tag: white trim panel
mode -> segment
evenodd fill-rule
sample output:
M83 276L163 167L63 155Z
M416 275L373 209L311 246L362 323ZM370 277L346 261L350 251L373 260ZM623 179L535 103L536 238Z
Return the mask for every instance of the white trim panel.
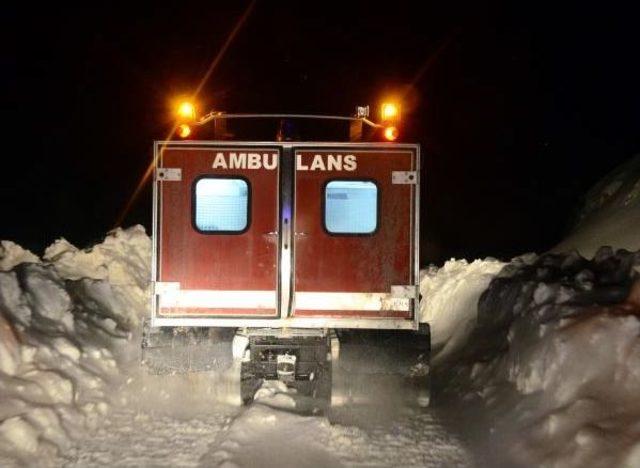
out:
M276 309L276 290L257 290L259 291L245 290L177 290L175 291L168 291L159 295L159 306L162 308L219 308L242 309Z
M401 319L377 319L355 318L351 319L341 318L313 318L294 317L283 319L269 319L225 318L187 317L162 317L154 316L151 323L151 327L176 326L203 327L240 327L295 328L343 328L366 329L411 330L418 330L413 320Z
M370 293L338 292L295 292L295 310L348 310L371 311L410 311L410 299L394 297L389 293Z

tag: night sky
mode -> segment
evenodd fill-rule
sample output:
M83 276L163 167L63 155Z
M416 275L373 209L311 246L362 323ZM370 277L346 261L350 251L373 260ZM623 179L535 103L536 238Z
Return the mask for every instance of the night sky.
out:
M518 2L518 6L480 2L420 2L421 10L409 3L348 2L275 2L259 1L199 95L203 107L235 112L306 112L350 114L358 103L376 105L385 93L409 90L401 141L421 143L424 157L423 262L440 262L448 257L507 256L550 248L562 238L585 191L597 180L640 149L640 43L635 12L610 2L563 7L539 2ZM209 2L200 5L184 2L131 3L126 6L3 6L2 109L4 120L3 178L0 187L0 238L12 240L38 252L61 235L82 248L102 238L114 224L150 161L152 140L164 138L171 127L170 98L193 91L249 2ZM145 189L135 203L123 223L150 226L150 188Z

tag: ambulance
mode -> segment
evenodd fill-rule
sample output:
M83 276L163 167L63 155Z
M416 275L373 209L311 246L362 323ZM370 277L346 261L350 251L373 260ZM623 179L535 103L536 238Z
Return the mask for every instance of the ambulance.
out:
M394 330L400 333L428 333L428 325L419 321L420 149L418 145L378 140L376 134L391 141L399 135L391 117L378 124L368 118L368 108L359 108L355 117L228 114L213 112L197 120L176 126L181 139L154 142L152 300L151 315L143 345L149 353L155 345L148 337L170 329L172 336L187 331L201 340L214 340L226 330L234 336L231 346L233 357L241 363L241 397L247 403L264 380L279 380L301 392L321 398L330 398L332 365L339 359L340 335L345 330ZM192 139L192 127L211 125L227 130L220 122L236 118L299 119L335 119L349 121L351 138L344 142L293 141L279 133L273 141L236 141L218 133L214 139Z

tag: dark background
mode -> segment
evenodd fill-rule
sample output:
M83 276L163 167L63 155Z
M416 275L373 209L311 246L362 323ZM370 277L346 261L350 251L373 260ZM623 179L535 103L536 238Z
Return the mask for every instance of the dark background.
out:
M203 107L242 112L306 112L351 114L356 104L376 105L386 92L410 89L401 140L421 143L424 155L424 248L427 261L438 262L452 256L507 256L550 248L562 238L585 191L604 174L640 150L640 84L637 15L629 8L611 3L564 5L520 1L517 6L485 2L355 3L258 1L247 21L199 95ZM164 138L172 123L168 110L171 97L192 92L249 2L183 2L84 6L4 6L1 73L4 126L3 173L0 191L0 238L12 240L38 252L60 235L81 247L100 239L113 227L150 161L151 141ZM122 223L150 225L150 190L147 186Z

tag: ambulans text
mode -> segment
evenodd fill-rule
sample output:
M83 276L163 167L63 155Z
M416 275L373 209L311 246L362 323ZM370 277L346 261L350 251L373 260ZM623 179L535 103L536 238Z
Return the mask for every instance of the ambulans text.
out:
M278 164L278 153L267 153L217 152L212 164L212 169L261 169L274 170ZM339 154L317 154L310 158L303 158L303 155L298 154L296 160L296 169L299 171L353 171L357 169L357 159L355 155L349 154L345 155Z

